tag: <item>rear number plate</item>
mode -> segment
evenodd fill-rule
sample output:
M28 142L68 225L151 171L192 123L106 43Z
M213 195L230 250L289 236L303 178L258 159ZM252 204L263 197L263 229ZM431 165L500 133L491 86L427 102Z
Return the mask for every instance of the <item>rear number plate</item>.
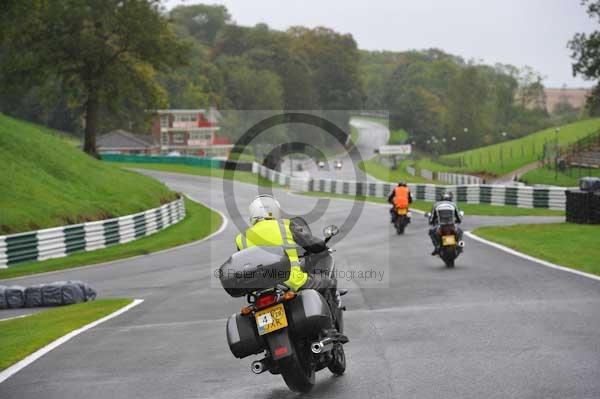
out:
M456 245L456 240L454 235L446 235L442 237L442 242L443 246L447 246Z
M263 335L277 330L288 326L287 319L285 314L285 310L283 304L278 304L269 308L256 312L255 317L258 331L259 335Z

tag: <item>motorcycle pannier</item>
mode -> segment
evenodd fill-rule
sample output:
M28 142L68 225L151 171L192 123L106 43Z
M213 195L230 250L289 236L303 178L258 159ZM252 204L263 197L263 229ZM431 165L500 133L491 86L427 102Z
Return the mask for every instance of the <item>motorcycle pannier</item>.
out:
M331 323L331 315L329 307L322 295L315 290L307 289L299 292L294 300L289 303L287 314L292 323L295 334L301 337L316 335L322 330L332 328Z
M252 247L240 251L234 254L219 268L218 275L222 285L229 295L233 297L240 297L257 290L273 287L284 282L289 279L290 269L290 261L283 247Z
M232 315L228 318L226 330L228 343L232 354L237 358L243 358L253 354L261 353L264 350L256 329L255 320L252 315L244 316L238 313Z

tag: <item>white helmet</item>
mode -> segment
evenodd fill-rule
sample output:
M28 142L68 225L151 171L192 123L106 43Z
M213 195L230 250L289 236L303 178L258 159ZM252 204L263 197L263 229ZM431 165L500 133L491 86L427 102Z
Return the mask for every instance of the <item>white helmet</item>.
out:
M278 201L272 196L267 194L263 194L258 196L253 200L249 206L250 221L253 225L260 220L265 219L276 219L280 218L280 205Z

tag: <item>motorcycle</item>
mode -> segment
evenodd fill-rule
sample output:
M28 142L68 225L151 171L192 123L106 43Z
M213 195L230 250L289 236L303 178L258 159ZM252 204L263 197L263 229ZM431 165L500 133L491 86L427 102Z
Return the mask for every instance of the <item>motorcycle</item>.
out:
M334 374L341 375L345 372L346 362L343 345L349 341L343 333L343 312L346 308L342 305L341 296L346 294L347 290L337 290L337 281L334 288L323 292L307 289L294 292L282 283L289 278L290 261L283 247L250 247L234 254L219 269L219 277L224 289L233 297L246 296L248 305L228 318L226 329L228 344L233 355L239 359L264 352L264 358L252 362L251 371L258 375L267 371L275 375L281 375L288 387L294 392L308 392L315 385L315 372L327 368ZM335 267L335 262L330 249L321 253L303 255L304 270L309 273L327 273L333 279ZM340 231L332 224L323 230L326 243Z
M458 234L457 227L454 221L454 208L448 209L446 210L442 204L438 209L438 225L435 233L439 235L438 243L439 241L441 244L439 250L439 257L443 260L446 267L451 268L455 267L455 260L462 252L464 248L464 241L460 240ZM429 219L431 218L431 213L426 213L425 217ZM461 210L460 215L464 217L464 213Z
M394 221L394 225L396 229L398 235L404 234L405 229L407 225L411 222L411 214L407 208L403 208L395 207L393 211L395 214Z

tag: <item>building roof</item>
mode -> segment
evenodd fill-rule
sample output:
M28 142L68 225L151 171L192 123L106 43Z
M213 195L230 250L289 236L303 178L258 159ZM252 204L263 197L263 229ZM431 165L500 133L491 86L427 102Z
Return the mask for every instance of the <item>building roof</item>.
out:
M150 135L146 135L136 134L119 129L117 129L100 136L97 141L98 148L117 148L121 149L125 148L130 149L145 149L159 145Z
M161 114L188 114L200 113L204 113L208 112L204 109L160 109L155 111L156 113Z

